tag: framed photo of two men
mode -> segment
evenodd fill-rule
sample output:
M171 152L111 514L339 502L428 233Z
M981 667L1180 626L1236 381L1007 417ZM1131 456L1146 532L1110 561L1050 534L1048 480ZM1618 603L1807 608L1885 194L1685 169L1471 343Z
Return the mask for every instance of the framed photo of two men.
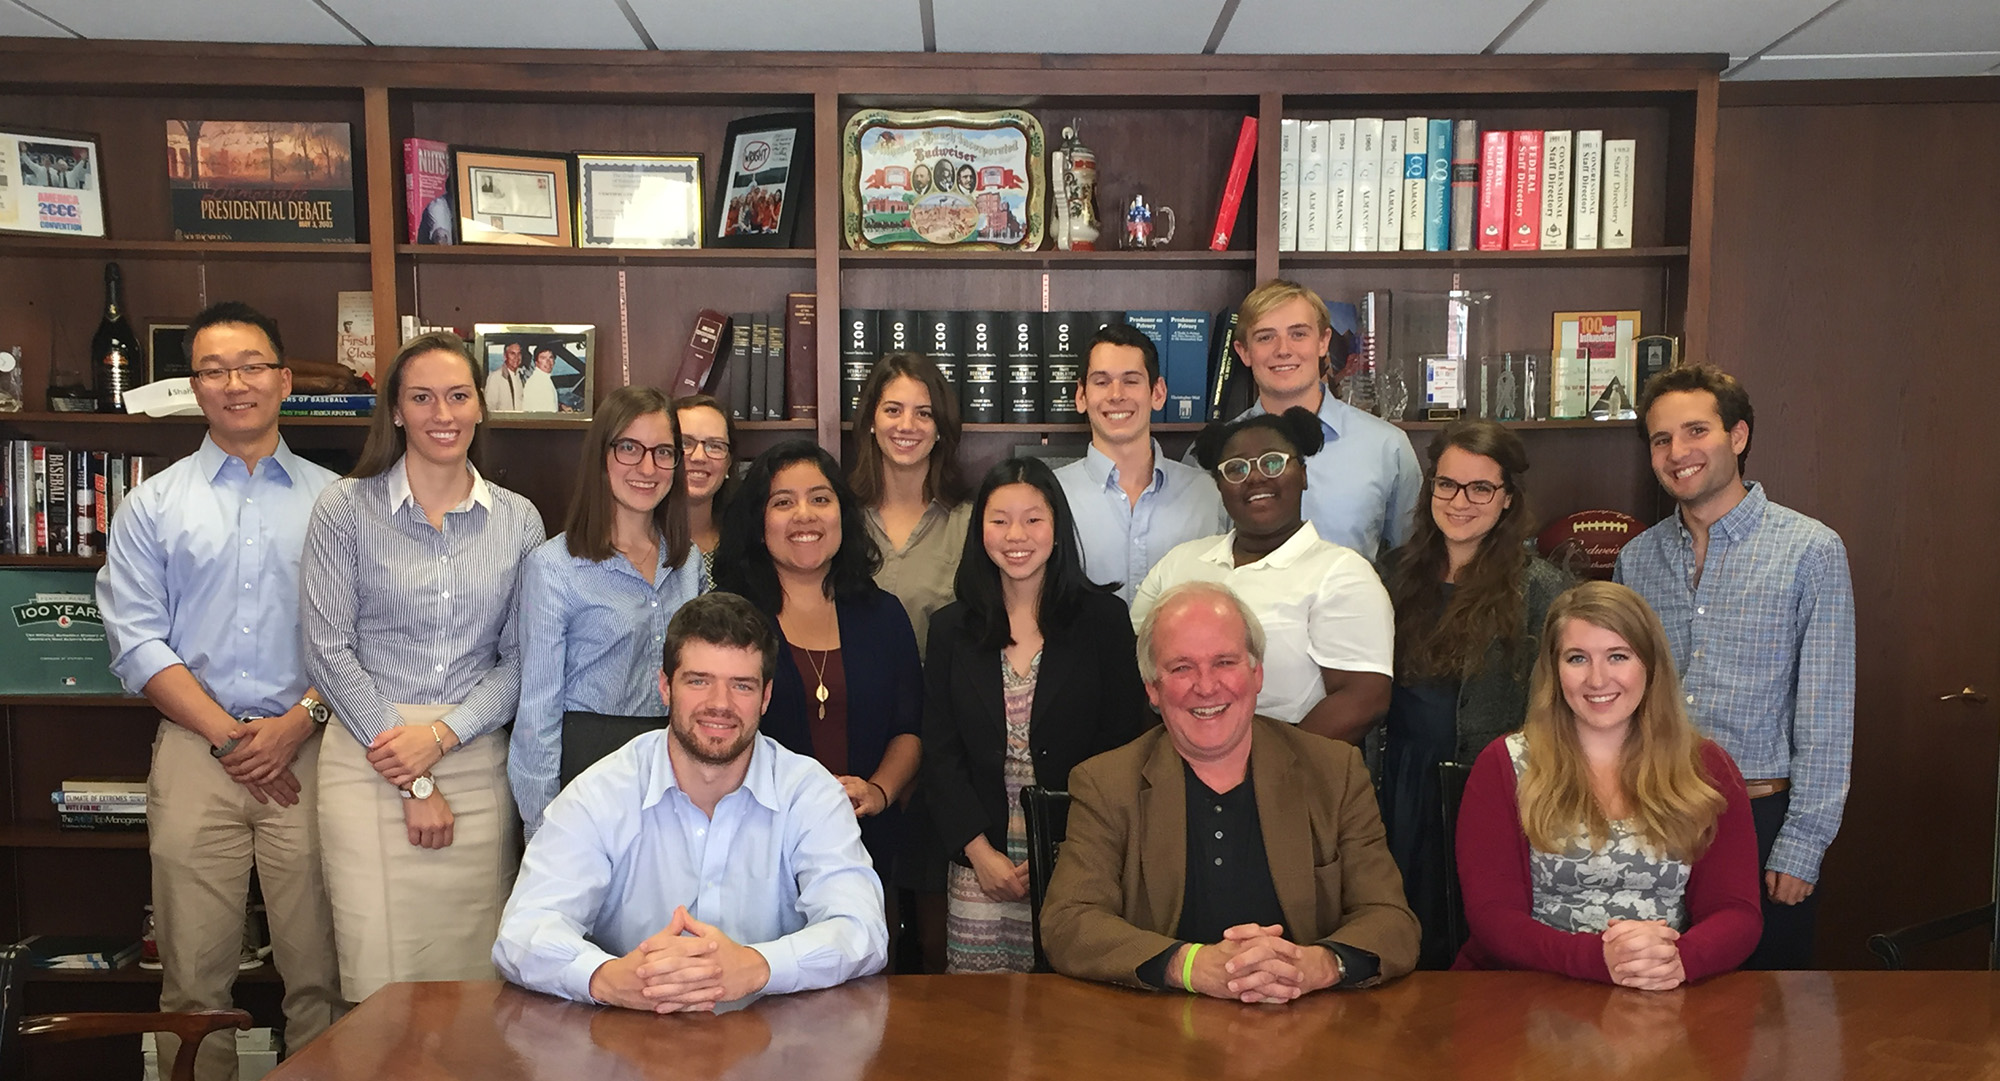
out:
M475 324L474 357L487 368L484 395L488 414L518 414L552 416L586 422L591 416L594 399L593 359L595 326L579 324Z

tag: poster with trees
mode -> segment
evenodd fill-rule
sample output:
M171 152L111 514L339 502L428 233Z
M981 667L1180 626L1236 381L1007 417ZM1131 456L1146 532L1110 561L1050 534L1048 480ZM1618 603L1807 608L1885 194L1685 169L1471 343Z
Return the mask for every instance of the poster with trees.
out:
M166 144L174 239L197 241L356 243L351 132L348 123L187 120L166 121Z

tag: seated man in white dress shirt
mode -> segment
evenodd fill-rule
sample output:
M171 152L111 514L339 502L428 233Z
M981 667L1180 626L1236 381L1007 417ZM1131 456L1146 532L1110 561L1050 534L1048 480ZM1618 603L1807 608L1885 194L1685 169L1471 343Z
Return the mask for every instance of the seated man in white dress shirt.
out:
M832 986L883 969L888 945L882 892L843 789L821 765L757 733L770 696L777 644L768 622L745 598L712 592L683 605L668 626L659 687L669 707L669 727L640 736L585 771L551 803L524 856L492 956L501 972L514 983L570 999L658 1012L704 1010L757 993L780 993Z

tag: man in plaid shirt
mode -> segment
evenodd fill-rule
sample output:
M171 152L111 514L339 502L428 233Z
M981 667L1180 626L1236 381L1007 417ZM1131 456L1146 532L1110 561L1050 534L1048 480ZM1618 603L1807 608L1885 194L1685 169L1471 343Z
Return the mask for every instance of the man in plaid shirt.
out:
M1638 402L1641 429L1657 479L1678 504L1677 513L1635 538L1619 556L1614 577L1642 594L1662 618L1683 683L1686 708L1697 725L1733 757L1747 781L1764 875L1764 934L1745 968L1802 969L1811 966L1817 883L1822 857L1838 831L1849 784L1854 698L1854 602L1844 544L1828 526L1769 500L1760 484L1741 479L1752 436L1753 408L1740 382L1716 368L1698 365L1668 371L1649 380Z

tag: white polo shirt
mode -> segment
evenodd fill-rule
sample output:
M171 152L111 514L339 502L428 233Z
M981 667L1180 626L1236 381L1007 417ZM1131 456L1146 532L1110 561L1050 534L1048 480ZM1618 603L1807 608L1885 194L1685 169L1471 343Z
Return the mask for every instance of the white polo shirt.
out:
M1326 695L1320 669L1393 675L1393 612L1389 597L1371 564L1354 550L1322 540L1309 520L1289 540L1264 558L1237 568L1232 555L1234 532L1180 544L1167 553L1152 569L1134 595L1131 612L1136 629L1166 589L1188 581L1215 581L1229 586L1259 617L1267 638L1263 689L1258 701L1259 714L1296 724Z

